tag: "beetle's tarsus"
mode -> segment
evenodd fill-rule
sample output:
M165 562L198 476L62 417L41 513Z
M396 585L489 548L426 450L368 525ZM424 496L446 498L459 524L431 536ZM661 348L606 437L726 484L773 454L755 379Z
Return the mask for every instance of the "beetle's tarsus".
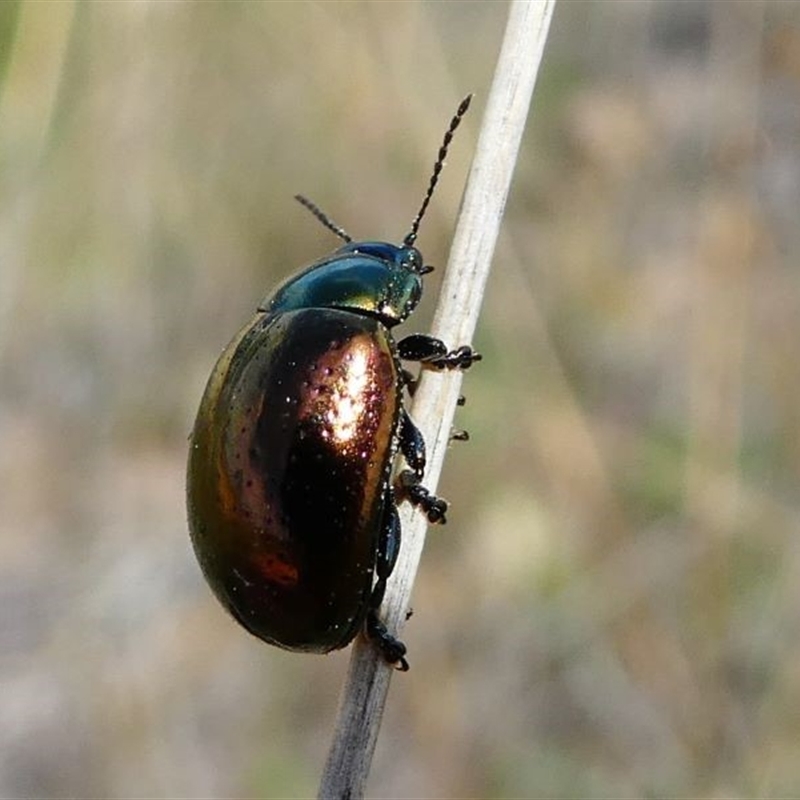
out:
M482 355L468 345L463 345L449 352L443 356L439 357L423 362L424 366L430 367L434 369L454 369L465 370L469 368L476 362L482 360Z
M409 664L405 657L407 649L404 643L389 633L384 623L378 618L376 609L372 609L368 614L366 622L366 636L373 641L385 660L399 671L405 672L409 670Z
M469 345L463 345L449 351L444 342L430 334L410 334L396 344L398 353L401 359L418 362L424 367L440 370L447 369L455 369L466 370L476 362L482 360L482 356Z
M401 495L415 506L420 508L426 515L430 524L446 524L446 513L448 509L448 502L434 495L426 488L420 484L418 476L411 470L404 470L398 475Z

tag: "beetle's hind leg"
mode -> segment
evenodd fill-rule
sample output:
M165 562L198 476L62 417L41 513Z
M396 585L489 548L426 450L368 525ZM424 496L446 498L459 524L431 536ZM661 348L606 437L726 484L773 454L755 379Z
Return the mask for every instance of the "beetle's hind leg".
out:
M404 672L409 670L409 664L405 656L407 649L404 643L389 633L385 625L379 618L376 609L371 609L368 613L366 621L366 634L374 643L386 661L400 671Z
M377 579L372 591L365 626L366 634L375 644L387 662L393 665L400 671L408 671L409 665L405 657L407 651L404 643L389 633L385 625L378 616L378 611L383 600L388 579L395 567L400 546L401 528L393 489L388 488L385 495L384 514L375 568Z

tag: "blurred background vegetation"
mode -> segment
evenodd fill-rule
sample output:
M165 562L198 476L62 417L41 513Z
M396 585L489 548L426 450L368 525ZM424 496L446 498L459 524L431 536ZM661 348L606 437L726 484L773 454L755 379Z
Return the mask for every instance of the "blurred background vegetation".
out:
M487 358L465 378L468 405L457 416L473 440L452 447L440 491L453 502L450 524L430 535L406 631L413 671L394 680L368 792L375 797L774 797L800 794L800 223L800 4L785 2L562 2L558 4L476 343ZM204 585L190 548L183 505L187 437L206 377L220 350L275 281L338 245L291 197L305 192L357 237L399 239L418 207L444 127L462 95L476 93L419 240L429 262L443 265L505 22L505 3L78 2L0 4L0 796L42 797L302 797L315 794L349 655L298 656L265 646L227 619ZM435 273L424 306L405 329L426 330L435 299Z

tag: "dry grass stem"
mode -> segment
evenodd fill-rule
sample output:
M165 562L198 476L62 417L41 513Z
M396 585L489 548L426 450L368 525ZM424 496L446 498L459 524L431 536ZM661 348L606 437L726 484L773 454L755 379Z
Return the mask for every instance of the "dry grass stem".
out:
M485 113L431 333L452 346L469 343L473 335L519 147L553 11L555 0L516 0L511 5L506 31ZM319 794L321 798L363 797L392 672L369 643L360 639L355 643L340 706L336 731L323 774ZM433 491L438 483L461 384L461 374L455 372L423 374L411 411L428 444L428 462L424 484ZM382 607L382 617L393 632L402 628L425 537L426 519L405 503L401 510L404 543Z

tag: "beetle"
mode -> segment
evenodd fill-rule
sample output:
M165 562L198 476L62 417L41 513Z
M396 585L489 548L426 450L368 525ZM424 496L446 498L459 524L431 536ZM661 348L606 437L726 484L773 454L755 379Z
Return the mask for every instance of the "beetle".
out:
M389 632L377 614L399 552L401 533L397 505L404 498L423 511L431 523L444 523L448 503L424 488L425 441L404 407L404 393L411 393L416 382L400 361L411 361L432 369L466 369L481 357L468 345L449 350L440 339L417 333L395 342L390 330L408 318L421 300L423 276L432 271L415 245L421 221L434 192L452 137L469 106L471 95L462 101L444 136L425 197L408 233L399 245L376 241L355 241L309 200L296 197L322 224L346 243L286 280L269 295L221 354L208 380L192 432L187 473L187 505L191 540L204 576L222 605L251 633L269 643L294 651L325 653L345 646L363 629L388 663L407 671L406 646ZM393 469L399 452L408 466L393 479Z

